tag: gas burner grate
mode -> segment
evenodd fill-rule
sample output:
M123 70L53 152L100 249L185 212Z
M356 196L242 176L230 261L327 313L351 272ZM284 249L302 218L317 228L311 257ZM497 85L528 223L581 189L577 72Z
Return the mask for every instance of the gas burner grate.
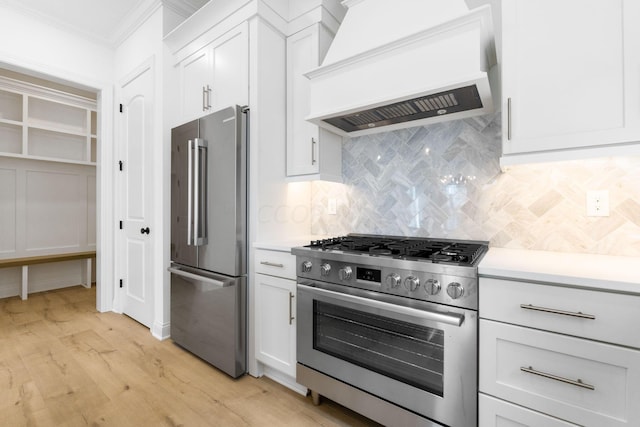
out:
M483 242L476 242L414 237L409 238L369 235L363 235L349 234L349 235L314 241L306 247L328 251L340 251L377 256L430 262L435 263L445 263L459 265L473 265L476 261L487 249L487 244Z

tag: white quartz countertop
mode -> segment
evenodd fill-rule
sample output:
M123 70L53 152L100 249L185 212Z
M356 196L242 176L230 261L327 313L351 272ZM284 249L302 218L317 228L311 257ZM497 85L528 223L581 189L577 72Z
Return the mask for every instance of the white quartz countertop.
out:
M275 251L290 252L291 248L296 247L302 246L309 245L312 240L318 240L326 237L325 236L310 235L306 236L303 236L293 239L278 241L277 240L271 241L263 241L255 242L253 245L254 248L259 249L271 250Z
M630 257L541 251L499 248L490 248L481 261L478 268L479 276L487 276L554 283L574 286L640 294L640 257Z

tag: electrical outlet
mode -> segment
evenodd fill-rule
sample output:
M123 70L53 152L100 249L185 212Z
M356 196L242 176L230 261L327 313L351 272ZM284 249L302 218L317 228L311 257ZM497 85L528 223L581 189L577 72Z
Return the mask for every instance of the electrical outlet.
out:
M329 198L328 201L328 208L327 210L329 215L336 215L337 213L337 203L335 198Z
M587 208L587 216L605 217L609 216L609 190L592 190L587 192L586 202Z

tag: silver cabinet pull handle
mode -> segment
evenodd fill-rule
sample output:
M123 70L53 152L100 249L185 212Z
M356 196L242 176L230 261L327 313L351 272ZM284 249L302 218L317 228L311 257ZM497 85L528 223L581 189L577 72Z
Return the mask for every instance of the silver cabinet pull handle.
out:
M211 109L211 94L212 90L209 85L207 85L202 87L202 103L203 111L206 111Z
M512 101L510 97L509 97L507 101L507 139L510 141L512 138Z
M260 264L263 265L275 267L282 268L284 268L284 265L279 263L274 263L266 261L261 261Z
M589 314L585 314L581 312L573 312L542 307L536 306L529 304L522 304L519 306L523 309L538 311L567 316L576 317L586 319L595 320L596 316Z
M579 387L591 390L595 390L595 387L592 385L584 383L581 379L573 380L551 374L543 372L536 370L530 366L528 367L521 367L520 370L524 372L550 379L558 381Z
M211 96L212 90L208 84L206 87L206 94L207 92L206 99L207 99L206 106L206 110L210 110L212 106L211 105Z
M294 295L292 292L289 292L289 325L292 325L292 321L296 318L292 315L292 301L295 296Z
M311 154L311 164L314 165L315 165L316 161L315 156L315 148L317 143L314 137L311 140L312 145Z

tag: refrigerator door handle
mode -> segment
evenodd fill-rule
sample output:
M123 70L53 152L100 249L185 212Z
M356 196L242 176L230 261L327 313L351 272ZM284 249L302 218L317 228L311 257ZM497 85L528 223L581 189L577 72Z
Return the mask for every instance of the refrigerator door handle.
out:
M194 162L195 168L194 179L195 183L194 198L194 227L193 240L195 246L207 245L207 222L206 224L207 212L207 141L197 137L194 141L194 151L195 155Z
M227 283L204 276L202 276L187 272L175 267L169 267L167 270L171 273L188 279L195 280L215 286L219 288L233 286L233 282L229 282Z
M193 236L193 229L192 231L193 223L193 144L193 140L188 140L188 157L187 166L188 170L187 172L188 176L187 201L187 245L194 245Z

